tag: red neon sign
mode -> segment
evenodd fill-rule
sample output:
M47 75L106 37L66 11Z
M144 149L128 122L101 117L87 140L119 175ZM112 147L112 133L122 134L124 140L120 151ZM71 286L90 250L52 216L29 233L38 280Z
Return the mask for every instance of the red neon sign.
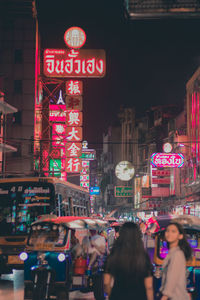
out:
M82 81L77 81L79 80L73 81L75 80L69 80L71 81L66 81L66 94L72 96L72 95L74 96L78 96L82 95L83 90L83 86Z
M77 110L81 111L82 109L82 96L66 96L65 100L66 104L66 108L69 110Z
M174 168L179 167L179 168L183 166L184 164L184 157L182 154L178 153L155 153L151 155L151 164L155 167L170 167Z
M106 72L106 65L105 50L78 50L71 49L73 50L53 49L46 49L44 52L44 60L43 71L45 76L50 77L104 77Z
M82 139L82 127L67 127L66 130L66 140L69 142L80 142Z
M86 39L86 35L84 31L84 30L79 27L71 27L65 32L64 36L64 40L67 46L71 48L81 48L85 43Z
M79 173L80 172L82 167L81 164L81 159L77 158L67 158L66 161L66 172L74 172L77 173L75 172Z
M70 110L72 111L67 111L66 116L66 122L67 126L82 126L82 112L75 110Z
M82 144L80 143L66 143L66 157L80 157L82 152Z

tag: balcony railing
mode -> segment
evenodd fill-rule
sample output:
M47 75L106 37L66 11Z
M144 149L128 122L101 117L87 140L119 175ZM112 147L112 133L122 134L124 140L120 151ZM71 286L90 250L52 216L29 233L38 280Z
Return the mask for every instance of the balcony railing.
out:
M187 16L192 17L199 16L200 14L200 1L198 0L125 0L125 4L128 14L132 19L139 18L161 18L166 16L167 17L183 17Z

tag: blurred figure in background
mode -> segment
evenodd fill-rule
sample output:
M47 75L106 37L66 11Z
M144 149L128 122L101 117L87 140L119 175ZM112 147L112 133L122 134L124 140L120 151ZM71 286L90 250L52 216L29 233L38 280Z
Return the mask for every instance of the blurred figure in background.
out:
M162 283L160 289L161 295L158 295L158 299L165 300L189 300L189 296L186 289L186 260L189 260L192 254L191 248L186 238L183 227L179 223L173 222L167 226L165 233L165 237L169 248L169 252L163 263Z
M114 245L109 256L108 256L105 268L104 281L104 285L105 291L108 295L110 300L153 300L153 287L152 266L148 255L144 248L140 229L138 225L132 222L126 222L121 226L119 237L115 241Z

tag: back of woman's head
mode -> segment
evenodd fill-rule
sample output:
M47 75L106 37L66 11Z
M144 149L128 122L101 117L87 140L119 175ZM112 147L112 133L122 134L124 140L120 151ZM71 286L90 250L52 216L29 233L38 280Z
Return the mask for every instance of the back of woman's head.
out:
M140 229L138 225L132 222L125 222L120 229L118 238L114 244L107 262L107 268L110 273L114 275L119 273L124 274L130 275L137 274L139 275L145 273L146 269L146 263L148 258L143 244L142 237Z
M139 227L136 223L130 222L125 222L121 227L119 233L120 233L119 237L119 241L120 240L126 243L127 242L132 242L132 243L134 246L134 248L137 244L142 242L142 237L141 232Z
M175 227L177 228L179 232L183 237L184 238L180 239L178 244L180 248L183 252L187 261L188 260L191 258L192 254L192 250L187 240L186 235L184 229L182 225L176 222L170 222L170 223L167 227L167 228L171 225L177 226Z

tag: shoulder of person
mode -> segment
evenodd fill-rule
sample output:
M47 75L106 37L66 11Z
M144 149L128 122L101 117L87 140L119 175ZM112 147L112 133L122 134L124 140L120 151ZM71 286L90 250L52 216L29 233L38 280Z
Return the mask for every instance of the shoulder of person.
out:
M183 251L179 248L178 248L172 253L171 257L175 259L178 259L185 260L185 257Z

